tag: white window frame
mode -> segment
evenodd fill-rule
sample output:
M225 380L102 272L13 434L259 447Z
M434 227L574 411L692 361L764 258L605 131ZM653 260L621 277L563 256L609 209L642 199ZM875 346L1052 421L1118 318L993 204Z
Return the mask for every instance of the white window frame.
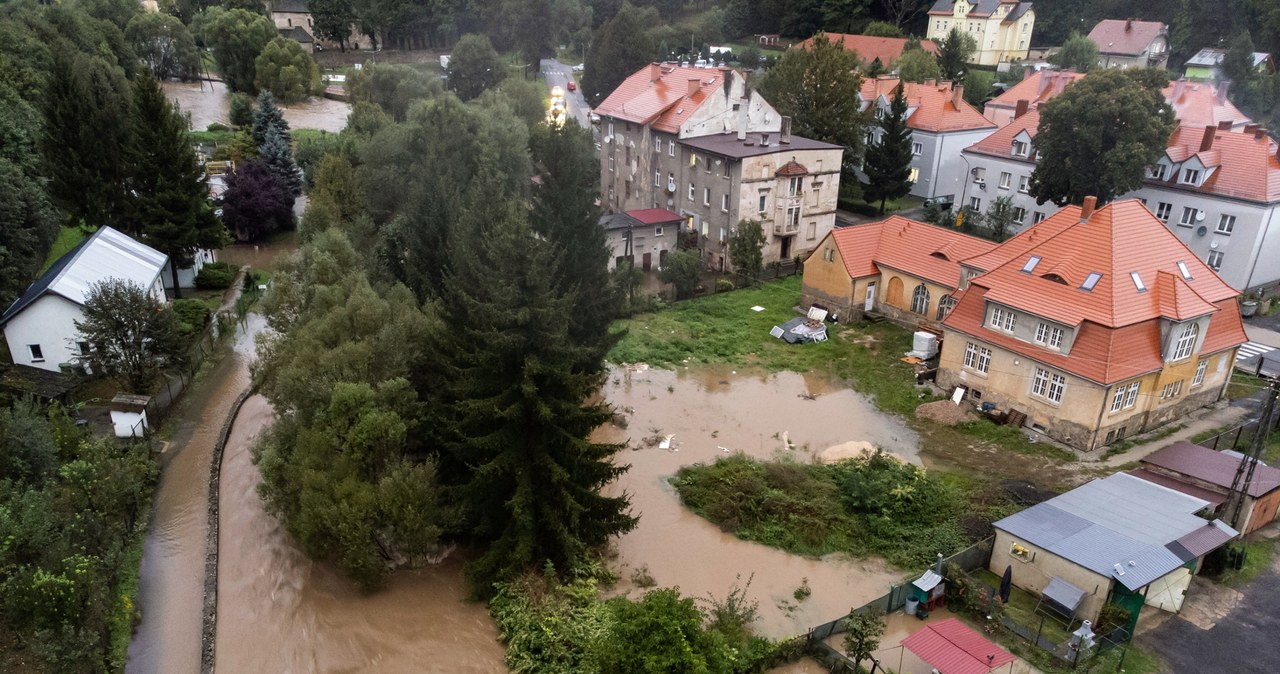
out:
M27 344L28 350L32 362L45 362L46 358L43 352L42 346L39 344Z
M1050 332L1048 343L1048 346L1053 349L1060 349L1063 341L1064 335L1065 334L1063 329L1058 327L1053 327Z
M998 188L1000 189L1007 190L1011 189L1012 181L1012 172L1001 172L999 179Z
M976 196L971 196L969 207L974 211L981 211L981 199Z
M655 226L653 236L660 237L664 235L664 230L662 226Z
M661 171L654 171L654 188L662 188L661 177Z
M1037 366L1033 381L1032 394L1042 398L1054 404L1060 404L1065 393L1067 382L1064 376L1038 367Z
M1024 207L1018 206L1013 207L1013 219L1016 224L1024 224L1026 219L1027 211Z
M1200 170L1187 168L1182 171L1180 182L1181 184L1194 185L1198 185L1200 181L1201 172Z
M1161 164L1157 164L1152 169L1150 173L1151 178L1162 181L1166 179L1167 175L1167 165Z
M704 191L703 206L710 206L711 200L711 191L709 187L704 187Z
M912 142L912 156L921 156L923 149L923 144L919 142Z
M801 209L800 205L796 205L787 207L785 223L789 226L794 226L798 228L800 219Z
M1185 324L1182 329L1175 344L1171 361L1178 361L1188 358L1192 355L1199 336L1199 327L1198 323L1193 322Z
M1194 207L1185 207L1179 224L1183 226L1193 226L1198 221L1198 217L1201 211Z
M676 144L675 139L671 139L668 143L668 154L671 158L675 156Z
M1040 211L1034 211L1033 214L1033 224L1037 224L1045 219L1046 216L1044 212Z
M727 193L722 195L722 204L721 208L722 212L728 212L729 208L729 196Z
M1020 176L1020 181L1019 183L1018 192L1025 194L1029 192L1029 176L1025 175Z
M1039 344L1046 344L1048 339L1049 330L1050 326L1045 322L1039 322L1037 328L1035 338L1035 342Z
M696 189L694 183L690 182L688 186L687 201L694 201L696 193Z
M758 213L763 214L767 212L768 198L768 191L762 191L759 193L758 206Z
M1178 398L1181 394L1182 384L1184 380L1178 380L1164 385L1161 394L1161 401L1164 401Z
M1225 234L1230 235L1233 231L1236 220L1236 216L1228 214L1222 214L1215 231L1221 234Z
M914 287L911 308L911 312L927 316L930 299L930 294L926 285L922 283ZM920 306L922 300L924 306Z
M802 191L802 184L803 176L793 176L789 178L787 196L791 197L795 197L800 195Z
M1156 216L1161 220L1166 223L1168 222L1171 215L1173 205L1171 203L1163 202L1157 202Z
M1029 144L1023 141L1013 140L1011 148L1011 155L1016 157L1023 158L1027 157L1029 153Z
M1199 360L1196 371L1191 384L1191 388L1196 388L1202 385L1205 377L1208 363L1208 358Z
M662 144L663 142L661 138L655 138L655 152L660 154L662 150Z
M1206 264L1215 271L1220 271L1223 260L1225 256L1223 252L1214 250L1209 253L1206 260Z

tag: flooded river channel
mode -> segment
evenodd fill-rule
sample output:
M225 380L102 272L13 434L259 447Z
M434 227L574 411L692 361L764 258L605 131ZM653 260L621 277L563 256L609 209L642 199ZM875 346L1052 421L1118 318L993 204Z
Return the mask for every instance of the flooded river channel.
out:
M852 441L865 441L916 462L917 437L897 419L879 413L866 398L848 389L836 388L822 376L785 372L773 374L738 374L726 369L702 368L677 371L633 368L614 371L605 390L607 400L627 416L627 428L604 427L599 438L639 446L643 437L673 435L673 450L650 447L624 451L617 458L632 467L610 490L630 492L634 511L641 518L637 528L618 540L621 591L627 591L632 571L644 565L660 586L679 586L685 595L724 598L737 579L751 579L750 597L759 603L758 632L776 638L799 634L885 593L903 574L877 559L854 560L833 556L814 560L738 539L684 508L669 480L681 466L713 461L734 451L765 459L781 453L808 463L824 448ZM813 595L797 603L793 594L806 578ZM794 449L783 448L786 439Z
M193 130L204 131L212 122L229 126L229 95L226 87L222 82L163 82L162 86L171 100L176 101L183 112L190 115ZM337 132L344 128L352 107L347 103L312 96L307 101L289 106L281 106L285 118L292 129L315 129Z

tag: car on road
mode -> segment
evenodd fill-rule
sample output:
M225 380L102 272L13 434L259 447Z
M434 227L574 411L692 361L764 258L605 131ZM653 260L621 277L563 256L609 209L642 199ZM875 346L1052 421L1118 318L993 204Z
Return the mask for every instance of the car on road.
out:
M582 63L573 66L572 71L578 73L584 72L585 68L584 64Z
M577 87L576 83L570 79L567 84L567 90L571 92L576 91Z

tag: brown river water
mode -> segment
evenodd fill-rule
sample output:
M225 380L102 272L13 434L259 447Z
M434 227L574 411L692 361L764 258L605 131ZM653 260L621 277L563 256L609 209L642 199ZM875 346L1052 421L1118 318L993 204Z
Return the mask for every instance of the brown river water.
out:
M223 82L201 82L163 82L162 86L170 98L179 104L182 111L190 115L192 128L202 132L212 123L229 124L229 107L230 97ZM311 96L307 101L289 106L281 106L286 120L292 129L317 129L334 132L342 131L352 108L348 103Z

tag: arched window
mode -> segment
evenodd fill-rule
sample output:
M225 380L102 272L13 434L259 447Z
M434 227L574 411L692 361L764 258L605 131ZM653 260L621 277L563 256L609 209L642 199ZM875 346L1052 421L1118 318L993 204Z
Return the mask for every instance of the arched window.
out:
M916 313L923 315L927 314L929 303L929 294L928 290L924 284L920 284L915 289L913 293L912 305L911 310Z
M939 301L936 320L941 321L944 319L954 306L954 301L950 294L944 294Z
M1179 336L1174 351L1172 360L1179 360L1187 358L1191 355L1197 340L1199 329L1198 324L1193 322L1186 325Z

